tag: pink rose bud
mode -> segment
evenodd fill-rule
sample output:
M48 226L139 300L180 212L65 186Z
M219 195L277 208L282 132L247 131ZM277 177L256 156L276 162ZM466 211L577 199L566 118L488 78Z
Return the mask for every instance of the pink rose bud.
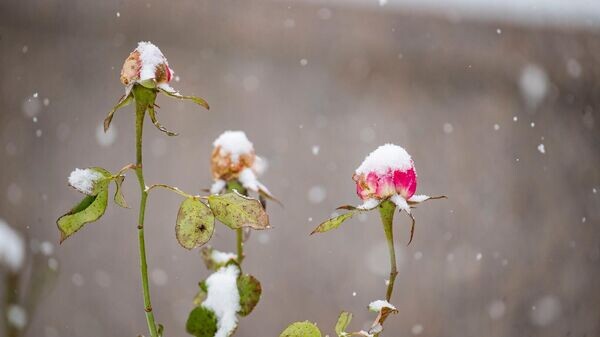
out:
M158 47L149 42L139 42L137 47L129 56L125 61L122 69L120 79L123 84L127 86L136 83L148 80L154 80L157 84L168 83L172 78L173 71L169 66L167 60Z
M358 196L363 200L374 199L381 200L398 195L406 201L413 196L416 190L417 182L417 177L413 161L408 153L402 147L391 144L386 144L381 146L367 156L361 165L355 172L353 179L356 183Z

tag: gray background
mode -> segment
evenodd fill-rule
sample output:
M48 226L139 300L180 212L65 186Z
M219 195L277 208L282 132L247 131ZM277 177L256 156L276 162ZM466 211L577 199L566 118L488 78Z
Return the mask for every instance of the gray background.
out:
M430 12L403 7L347 6L342 2L240 1L46 1L0 2L0 60L2 64L0 96L0 216L28 236L58 242L54 220L81 197L65 185L71 169L98 165L114 171L134 160L134 115L131 107L118 112L113 122L115 141L96 135L103 118L124 90L118 80L121 64L139 40L151 40L162 49L181 81L171 83L184 93L201 95L212 105L210 112L160 96L160 121L181 136L169 139L148 123L145 138L145 170L147 183L163 182L194 193L210 185L209 158L213 139L226 129L243 129L270 166L261 179L286 206L268 205L273 229L251 235L244 268L263 282L263 298L252 315L242 319L236 336L276 336L290 322L309 319L331 336L337 315L343 308L356 314L352 329L362 329L374 318L365 305L384 296L388 263L383 232L376 213L350 220L335 232L309 237L308 233L340 204L358 203L351 176L364 157L385 141L401 144L413 155L419 175L418 193L449 195L449 200L426 203L416 211L417 225L414 242L406 248L410 224L406 216L397 216L395 230L400 272L393 301L401 313L387 320L385 336L464 336L600 336L600 295L598 291L600 254L600 166L599 101L600 43L597 22L565 22L530 25L502 19L473 20L449 8ZM133 210L123 210L111 204L103 219L88 226L55 250L61 265L58 281L51 294L40 303L26 336L135 336L146 331L139 283L136 221L138 193L134 175L128 175L124 192ZM154 308L158 321L166 325L166 336L186 336L184 325L198 281L208 275L197 253L180 249L174 237L174 220L181 197L159 190L150 196L146 231ZM210 244L221 250L233 249L234 234L221 225ZM545 154L538 152L538 144L545 144Z

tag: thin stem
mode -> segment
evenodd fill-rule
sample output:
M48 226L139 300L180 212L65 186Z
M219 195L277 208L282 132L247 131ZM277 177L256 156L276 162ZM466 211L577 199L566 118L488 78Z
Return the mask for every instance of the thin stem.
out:
M237 258L238 256L237 262L241 267L244 257L243 248L244 242L243 235L244 237L243 229L239 227L236 231L237 253ZM231 192L235 190L239 193L247 196L247 190L243 187L239 181L235 180L231 180L227 182L227 192Z
M147 89L138 88L134 88L134 94L139 93L141 97L136 97L136 167L135 169L140 188L141 195L138 222L138 234L140 261L140 269L145 313L148 326L151 337L158 337L158 333L152 308L150 295L146 255L144 231L144 222L146 203L148 194L146 189L143 172L142 153L142 145L143 125L146 109L149 103L144 97L148 94L142 91Z
M391 265L389 283L387 289L386 296L386 300L390 301L392 294L395 281L397 274L396 258L395 254L393 234L393 218L396 206L391 201L387 200L380 204L379 208L381 220L383 225L385 235L387 241L390 259L390 267Z

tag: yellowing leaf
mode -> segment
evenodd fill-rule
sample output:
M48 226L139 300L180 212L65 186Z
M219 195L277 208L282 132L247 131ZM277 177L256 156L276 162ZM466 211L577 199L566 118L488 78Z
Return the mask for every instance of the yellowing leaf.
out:
M318 328L315 324L308 321L302 322L296 322L290 325L281 333L279 337L321 337L322 335Z
M269 221L268 216L261 204L260 201L252 198L245 197L236 192L232 192L220 195L212 195L208 197L208 202L212 211L216 218L224 224L233 229L245 227L250 227L254 229L264 229L269 228Z
M340 337L342 337L347 334L346 333L345 331L347 327L350 323L352 319L352 314L344 311L340 313L338 320L335 326L335 330L336 334Z
M91 196L87 196L78 204L67 213L59 218L57 221L57 225L61 234L60 242L62 242L84 226L86 224L98 220L104 213L106 209L108 201L108 184L106 181L99 190L98 194Z
M214 231L214 217L209 207L200 201L194 198L187 198L182 202L177 216L176 225L176 237L181 246L187 249L193 249L201 246L210 240Z

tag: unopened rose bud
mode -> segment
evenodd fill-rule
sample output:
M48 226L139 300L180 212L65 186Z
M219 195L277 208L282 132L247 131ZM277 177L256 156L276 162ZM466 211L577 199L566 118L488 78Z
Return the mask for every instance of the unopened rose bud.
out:
M225 182L230 180L237 179L245 188L256 192L261 191L268 194L268 190L258 181L257 176L261 174L265 170L266 164L262 158L256 156L253 145L248 139L246 135L243 131L226 131L213 142L214 147L211 158L211 169L215 182L211 189L211 194L219 193L225 186Z
M373 205L373 199L378 201L386 199L391 197L395 203L402 203L402 207L406 204L406 200L410 199L415 193L417 185L417 177L413 161L408 153L402 147L391 144L386 144L378 148L367 156L363 162L353 175L353 179L356 183L357 193L362 200L369 201L369 205ZM400 202L400 197L405 202Z
M129 56L125 61L121 73L121 81L124 85L128 86L138 82L149 80L153 80L158 84L167 83L171 80L173 72L169 66L167 60L158 47L149 42L139 42L137 47Z

